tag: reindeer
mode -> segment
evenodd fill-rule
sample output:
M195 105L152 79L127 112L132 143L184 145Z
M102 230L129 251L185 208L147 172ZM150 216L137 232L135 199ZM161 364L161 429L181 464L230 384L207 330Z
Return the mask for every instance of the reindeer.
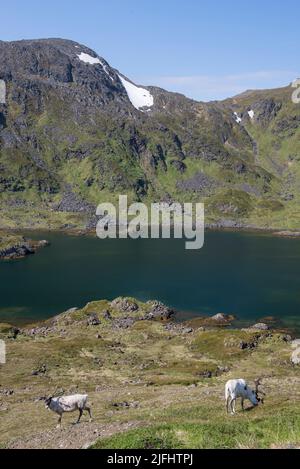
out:
M235 380L231 380L226 383L225 391L226 409L228 414L230 409L233 416L236 412L236 400L241 397L241 404L243 412L244 410L244 402L247 398L254 405L252 406L256 406L260 403L263 403L263 399L259 398L258 395L260 393L265 395L262 391L258 390L261 383L261 379L257 379L255 382L255 390L252 390L248 385L244 379L239 379Z
M45 398L45 407L50 410L59 415L59 418L57 428L61 428L62 417L63 413L73 412L77 410L79 411L79 416L76 424L79 424L84 411L89 412L90 422L92 421L91 409L87 405L88 395L82 395L78 394L76 395L55 397L51 397Z

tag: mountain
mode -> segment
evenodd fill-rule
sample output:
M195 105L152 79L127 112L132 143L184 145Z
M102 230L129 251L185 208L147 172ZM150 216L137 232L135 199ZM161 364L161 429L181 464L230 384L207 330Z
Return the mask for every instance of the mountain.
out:
M115 201L119 194L127 193L130 200L139 200L148 204L153 201L204 201L206 208L206 218L209 223L224 226L249 226L296 229L300 227L299 201L300 197L300 106L293 103L291 98L293 91L292 87L263 91L251 91L221 102L201 103L156 87L146 87L135 84L89 48L72 41L60 39L44 39L13 42L0 42L0 78L6 83L6 101L0 107L0 228L88 228L93 226L95 207L102 201Z

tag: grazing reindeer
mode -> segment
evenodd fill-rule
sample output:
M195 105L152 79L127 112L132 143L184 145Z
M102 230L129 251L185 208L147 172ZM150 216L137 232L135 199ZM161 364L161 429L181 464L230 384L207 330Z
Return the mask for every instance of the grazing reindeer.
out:
M91 409L87 405L88 395L81 395L77 395L57 397L50 397L45 399L45 405L47 409L52 411L59 415L58 425L57 427L61 426L62 417L63 413L69 412L73 412L77 410L79 411L79 416L76 424L80 424L79 423L84 411L88 411L90 418L90 423L92 420Z
M231 411L231 415L234 415L236 411L236 400L241 397L241 403L242 409L244 412L244 403L245 399L250 400L253 406L257 406L262 400L258 397L258 392L259 392L258 388L260 384L260 380L256 380L256 390L252 390L247 384L245 380L241 379L231 380L226 383L225 389L225 393L226 405L227 413L229 413L229 407Z

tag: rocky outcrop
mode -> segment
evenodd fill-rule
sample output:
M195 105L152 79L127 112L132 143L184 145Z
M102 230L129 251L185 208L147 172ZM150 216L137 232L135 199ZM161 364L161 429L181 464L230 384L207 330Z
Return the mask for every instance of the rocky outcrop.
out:
M39 249L43 247L49 246L49 242L45 240L38 241L34 241L20 237L16 244L13 237L11 241L9 236L6 241L5 246L0 247L0 259L8 260L19 259L31 254L33 254Z
M250 327L253 329L263 331L267 331L271 328L266 324L264 323L258 323Z
M219 313L215 315L210 318L214 321L219 322L227 322L233 320L234 318L232 315L228 315L223 313Z
M157 301L152 301L154 302L149 302L146 304L151 306L151 307L150 311L145 315L144 319L149 320L157 319L162 320L168 320L172 318L175 314L174 310L166 306L162 303Z
M122 312L134 312L138 310L139 308L137 303L133 300L129 298L118 297L110 303L110 306L114 309L116 309Z

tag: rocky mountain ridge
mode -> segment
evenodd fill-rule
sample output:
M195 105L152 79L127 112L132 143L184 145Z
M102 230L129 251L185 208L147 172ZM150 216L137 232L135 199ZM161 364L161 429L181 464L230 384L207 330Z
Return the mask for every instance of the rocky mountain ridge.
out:
M29 227L34 228L85 228L93 226L95 208L101 201L114 201L120 193L127 193L131 200L141 200L148 204L153 201L200 201L205 203L208 223L229 226L255 226L272 228L295 229L300 227L299 199L300 195L300 150L299 137L300 107L291 102L292 88L263 91L251 91L222 102L201 103L156 87L145 87L136 85L89 48L75 42L61 39L45 39L13 42L0 42L0 79L6 83L6 104L0 104L0 198L1 228Z

